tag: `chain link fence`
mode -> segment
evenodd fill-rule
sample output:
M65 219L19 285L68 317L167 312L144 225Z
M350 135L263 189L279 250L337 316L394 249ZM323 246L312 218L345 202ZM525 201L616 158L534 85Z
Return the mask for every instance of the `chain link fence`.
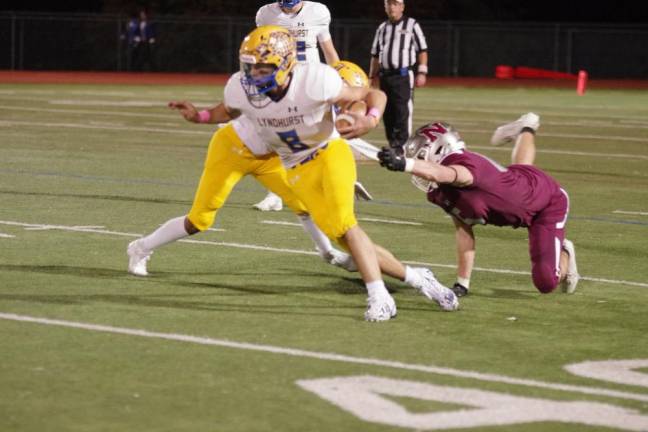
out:
M434 76L457 77L492 77L497 65L525 66L574 73L582 69L587 70L592 78L611 78L648 79L648 30L645 26L631 25L537 24L449 22L428 21L421 18L420 22L428 41L430 74ZM5 14L0 14L0 70L59 70L124 71L130 69L129 52L125 37L127 17L119 15ZM153 60L147 67L156 71L171 72L231 73L238 68L237 52L241 40L254 26L253 19L221 17L211 19L162 16L155 20L158 35L152 53ZM374 33L380 21L335 19L331 27L334 43L341 57L356 62L367 70L369 63L369 52Z

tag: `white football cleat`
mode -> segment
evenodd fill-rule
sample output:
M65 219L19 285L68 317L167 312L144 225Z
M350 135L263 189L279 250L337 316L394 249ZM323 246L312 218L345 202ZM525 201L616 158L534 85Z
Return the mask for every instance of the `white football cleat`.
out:
M457 310L459 306L459 302L457 297L453 291L442 284L436 279L432 271L427 268L422 267L413 269L419 276L419 280L413 284L416 289L422 293L425 297L438 303L441 308L446 311L452 311Z
M580 278L577 268L576 259L575 249L573 243L569 240L565 239L563 242L563 249L567 253L569 257L568 261L568 265L565 278L560 284L563 292L570 294L574 293Z
M281 211L283 207L282 199L277 195L271 192L263 199L263 200L253 205L253 207L261 211Z
M357 272L358 270L357 266L351 255L336 249L332 248L331 250L325 253L318 250L320 257L325 261L330 264L341 268L346 270L350 272Z
M128 272L134 275L139 276L148 276L147 267L147 263L151 256L153 252L144 250L140 244L140 238L130 243L127 248L127 254L129 257Z
M374 296L369 296L367 299L367 309L364 315L365 320L371 322L386 321L396 316L397 312L395 301L389 293L385 291L385 293Z
M373 198L372 196L363 185L359 182L355 182L354 188L355 192L355 198L359 200L371 201Z
M491 138L491 144L497 146L514 141L521 132L523 128L527 127L535 131L537 131L540 126L540 117L536 114L531 112L523 115L515 121L498 127L493 134Z

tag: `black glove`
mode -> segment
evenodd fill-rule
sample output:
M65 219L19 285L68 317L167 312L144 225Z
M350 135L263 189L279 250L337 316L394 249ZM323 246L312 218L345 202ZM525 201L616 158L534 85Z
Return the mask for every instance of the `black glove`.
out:
M454 286L453 284L452 290L455 294L458 297L462 297L468 295L468 288L467 288L458 282L455 282Z
M402 145L391 145L390 143L390 148L394 150L396 155L404 155L404 146Z
M378 152L377 156L380 162L380 165L390 170L395 171L405 171L406 163L406 159L402 151L399 152L397 149L393 148L382 147L382 149Z

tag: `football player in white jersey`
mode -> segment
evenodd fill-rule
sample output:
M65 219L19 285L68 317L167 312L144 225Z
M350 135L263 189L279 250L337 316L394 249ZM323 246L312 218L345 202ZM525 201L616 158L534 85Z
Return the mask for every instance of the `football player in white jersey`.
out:
M327 6L318 2L302 0L279 0L263 6L256 12L256 26L271 25L277 25L288 29L296 40L297 48L297 61L303 63L320 63L320 57L318 49L318 43L322 50L326 64L335 65L339 60L338 54L333 44L329 28L331 16ZM265 198L253 207L263 211L280 210L282 206L281 198L270 191ZM356 182L355 187L356 197L370 201L371 196L361 183Z
M296 41L297 47L297 61L305 63L320 63L320 58L317 45L321 47L326 63L332 65L340 60L332 41L329 29L331 18L328 8L322 3L304 0L281 0L262 6L256 14L256 26L277 25L288 29Z
M205 230L212 226L217 213L229 196L235 185L246 175L252 175L269 190L278 194L298 217L305 231L311 236L322 259L331 264L354 272L358 269L350 255L334 248L327 236L322 233L309 216L306 209L293 192L287 182L286 172L279 159L261 138L248 117L240 116L217 131L212 137L200 182L190 211L187 215L171 219L149 235L130 243L127 249L129 260L128 272L138 276L148 276L147 264L154 250L164 245ZM191 103L184 101L174 101L169 104L170 108L178 110L186 120L197 123L225 123L231 118L222 112L198 111Z
M383 248L376 247L358 224L354 212L354 183L356 179L355 161L348 144L338 133L334 125L333 104L345 105L355 100L363 100L368 106L367 114L347 113L354 119L349 126L340 130L344 137L360 136L376 126L385 106L385 94L376 89L344 86L340 77L333 68L320 63L300 64L296 62L297 52L295 41L287 29L276 26L262 26L251 32L244 40L240 48L241 71L232 75L225 88L223 102L210 110L210 120L215 121L227 121L243 115L251 121L260 137L278 154L287 170L288 181L296 195L325 234L350 251L366 285L368 293L368 307L364 318L370 321L385 321L396 315L396 306L382 279L381 271L398 278L417 288L427 297L436 301L444 310L455 310L459 304L453 292L439 283L428 269L415 269L404 266Z

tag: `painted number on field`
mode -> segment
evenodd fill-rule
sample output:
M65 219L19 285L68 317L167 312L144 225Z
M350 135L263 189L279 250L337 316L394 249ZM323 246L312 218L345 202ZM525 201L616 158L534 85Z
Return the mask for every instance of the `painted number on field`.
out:
M648 370L648 359L636 359L634 360L589 361L565 366L565 369L573 374L584 377L607 381L622 384L645 387L648 388L648 373L644 373L638 370Z
M515 396L507 394L466 388L442 386L425 383L368 376L351 376L297 381L298 385L365 421L400 427L431 430L511 425L538 422L558 422L607 427L635 431L648 431L648 416L642 415L637 411L601 403L580 401L566 402ZM422 413L413 413L385 396L403 397L461 405L466 408Z

